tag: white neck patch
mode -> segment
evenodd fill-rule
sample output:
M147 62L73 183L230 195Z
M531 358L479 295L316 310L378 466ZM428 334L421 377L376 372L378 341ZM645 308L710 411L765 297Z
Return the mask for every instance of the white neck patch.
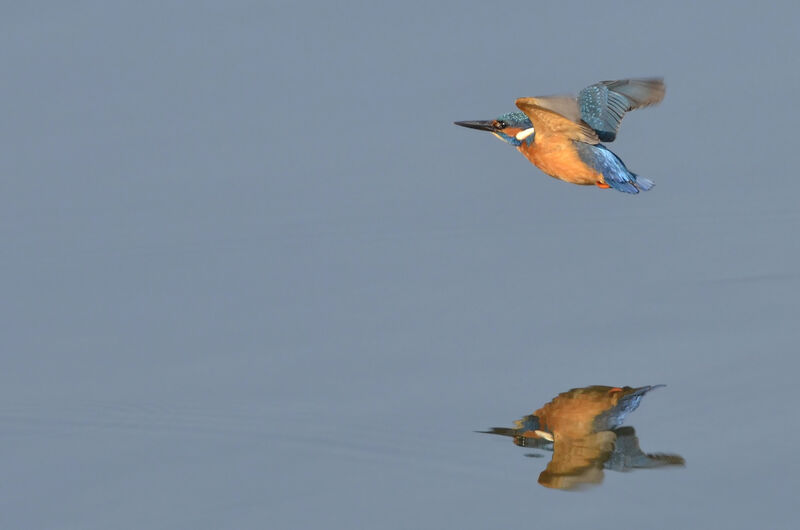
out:
M524 140L535 132L534 128L532 127L527 129L526 129L519 132L515 135L515 137L518 141L522 141Z

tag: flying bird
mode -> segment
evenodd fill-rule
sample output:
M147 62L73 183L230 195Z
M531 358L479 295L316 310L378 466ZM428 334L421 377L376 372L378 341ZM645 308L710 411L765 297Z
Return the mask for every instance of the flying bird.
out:
M578 96L525 97L516 100L516 105L521 111L506 113L493 120L455 122L456 125L490 132L500 139L514 146L532 163L548 175L567 182L582 185L595 185L601 188L612 188L622 192L634 194L651 189L654 183L629 171L623 161L601 143L614 141L625 112L659 103L665 95L665 85L662 78L641 78L599 82L583 89Z

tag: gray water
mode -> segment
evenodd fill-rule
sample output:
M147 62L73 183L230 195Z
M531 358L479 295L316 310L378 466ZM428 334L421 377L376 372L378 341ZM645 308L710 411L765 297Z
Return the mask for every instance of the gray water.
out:
M798 479L796 390L800 261L797 159L797 4L583 2L572 4L249 2L78 2L6 5L2 17L0 266L2 270L0 404L0 527L12 529L203 528L619 528L796 528ZM574 91L599 80L663 74L668 86L664 104L627 115L613 149L632 170L657 182L654 190L637 196L570 185L545 176L511 148L487 135L453 126L455 120L487 119L514 109L514 98ZM680 454L687 466L624 473L607 470L603 484L577 494L543 488L536 481L550 456L477 431L508 425L572 387L667 384L646 397L629 418L645 450Z

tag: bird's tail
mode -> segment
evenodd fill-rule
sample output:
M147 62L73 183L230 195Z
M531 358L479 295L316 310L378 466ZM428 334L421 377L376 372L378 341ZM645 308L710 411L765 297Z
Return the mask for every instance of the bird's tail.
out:
M655 186L654 182L646 178L636 175L634 181L636 186L639 190L643 191L647 191L651 189Z

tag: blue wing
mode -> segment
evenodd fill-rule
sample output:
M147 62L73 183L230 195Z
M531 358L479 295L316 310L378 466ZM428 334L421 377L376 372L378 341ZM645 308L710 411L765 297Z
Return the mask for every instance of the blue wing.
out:
M665 86L662 78L649 78L647 79L629 79L613 81L605 81L595 84L583 89L578 96L581 118L586 123L594 130L601 141L610 142L615 139L619 126L626 112L642 107L658 103L663 99L665 92Z

